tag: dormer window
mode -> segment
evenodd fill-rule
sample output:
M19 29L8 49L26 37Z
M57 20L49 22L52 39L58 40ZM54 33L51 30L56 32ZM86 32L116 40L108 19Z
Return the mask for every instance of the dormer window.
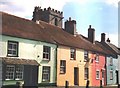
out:
M7 56L11 56L16 57L18 56L18 42L14 41L8 41L8 45Z
M59 19L55 18L55 25L58 26L58 20Z

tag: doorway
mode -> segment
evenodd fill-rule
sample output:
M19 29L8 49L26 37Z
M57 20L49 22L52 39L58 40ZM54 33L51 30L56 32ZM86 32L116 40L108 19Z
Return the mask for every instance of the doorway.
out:
M74 67L74 85L79 85L79 69L76 67Z

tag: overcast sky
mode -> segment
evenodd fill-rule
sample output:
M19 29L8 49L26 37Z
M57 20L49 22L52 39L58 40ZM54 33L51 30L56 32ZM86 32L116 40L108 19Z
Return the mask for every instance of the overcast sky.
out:
M83 35L87 37L88 30L88 26L91 25L92 25L93 28L95 28L95 39L99 41L100 41L101 37L101 33L106 33L106 38L110 37L111 43L112 43L118 46L118 1L120 0L28 0L1 0L0 3L0 11L6 12L23 18L32 19L33 11L35 6L41 6L41 8L48 8L50 5L50 7L60 11L63 11L63 15L64 17L63 21L67 20L70 17L75 20L76 20L77 24L77 31L78 33Z

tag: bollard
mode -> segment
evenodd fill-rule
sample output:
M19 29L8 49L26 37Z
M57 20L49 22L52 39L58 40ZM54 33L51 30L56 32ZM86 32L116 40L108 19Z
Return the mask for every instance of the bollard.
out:
M87 88L89 88L89 80L87 80L86 87Z
M69 88L69 82L67 81L65 81L65 88Z

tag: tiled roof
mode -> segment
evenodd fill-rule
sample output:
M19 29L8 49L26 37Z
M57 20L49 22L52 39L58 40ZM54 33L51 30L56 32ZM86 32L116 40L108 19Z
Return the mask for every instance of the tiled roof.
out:
M100 42L96 41L95 44L100 47L106 52L109 54L107 55L111 55L116 56L116 53L112 50L108 49L108 46L106 46L105 42Z
M106 54L106 53L102 48L98 47L94 44L90 43L87 39L84 38L80 35L75 37L75 36L68 33L63 30L65 29L60 28L55 26L42 21L39 21L39 24L37 24L34 22L33 21L18 17L2 12L1 11L2 15L2 34L5 35L17 37L29 39L51 43L61 45L73 47L83 49L91 51L100 52Z
M18 58L12 58L8 57L10 58L6 57L0 57L0 59L1 59L3 63L10 64L15 64L28 65L34 65L38 66L39 65L37 61L33 60L26 59Z
M117 47L111 43L110 42L106 42L106 46L110 46L108 47L112 49L110 50L113 50L115 53L120 55L120 50L117 48L119 47Z

